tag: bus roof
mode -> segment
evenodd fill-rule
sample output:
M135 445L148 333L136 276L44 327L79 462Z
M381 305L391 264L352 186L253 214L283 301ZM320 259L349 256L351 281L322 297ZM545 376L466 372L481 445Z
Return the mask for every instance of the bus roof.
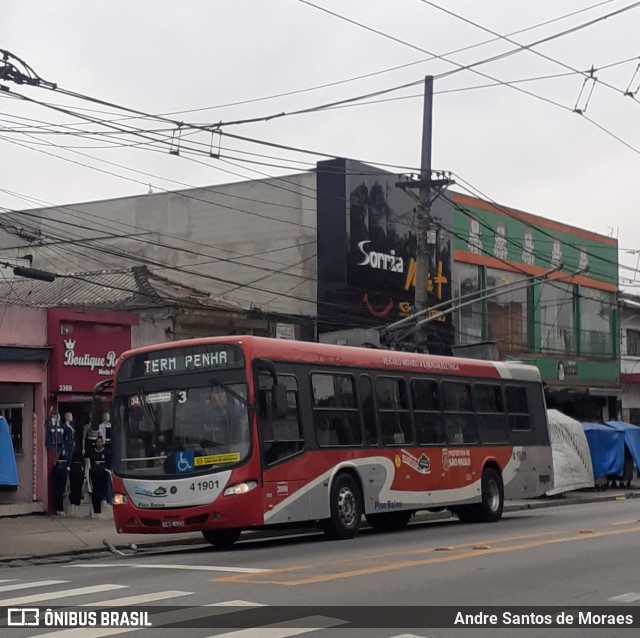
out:
M244 335L201 338L169 342L142 347L125 352L120 359L148 352L216 343L243 345L249 358L263 358L272 360L343 367L360 367L436 374L540 382L541 378L538 369L534 366L516 362L498 362L464 358L412 353L390 350L278 339Z

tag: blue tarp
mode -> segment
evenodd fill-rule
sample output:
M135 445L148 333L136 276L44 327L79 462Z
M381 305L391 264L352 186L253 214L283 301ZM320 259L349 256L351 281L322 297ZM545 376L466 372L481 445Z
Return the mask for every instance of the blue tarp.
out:
M627 423L615 421L609 421L604 424L616 430L624 431L624 441L638 469L638 475L640 478L640 427Z
M0 485L7 486L16 486L19 484L17 467L13 445L8 423L4 417L0 417Z
M624 432L601 424L593 423L581 423L582 427L585 432L590 451L595 479L608 476L622 476L624 465Z

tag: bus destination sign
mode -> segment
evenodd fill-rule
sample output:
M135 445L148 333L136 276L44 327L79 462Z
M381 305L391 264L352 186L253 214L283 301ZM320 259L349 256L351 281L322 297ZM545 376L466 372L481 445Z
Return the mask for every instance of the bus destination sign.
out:
M152 351L137 355L123 363L120 373L120 379L133 378L145 378L183 373L238 368L243 367L244 362L241 350L236 345L212 344L186 346Z

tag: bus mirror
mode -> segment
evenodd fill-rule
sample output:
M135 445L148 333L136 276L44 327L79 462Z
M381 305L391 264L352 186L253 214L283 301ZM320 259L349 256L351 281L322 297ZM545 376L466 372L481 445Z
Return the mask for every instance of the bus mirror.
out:
M273 416L276 418L284 418L287 414L287 394L286 385L279 383L277 383L272 386L273 410Z

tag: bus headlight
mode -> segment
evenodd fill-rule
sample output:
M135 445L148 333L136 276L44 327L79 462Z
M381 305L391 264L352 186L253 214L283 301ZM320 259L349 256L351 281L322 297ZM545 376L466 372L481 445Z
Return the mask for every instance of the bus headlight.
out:
M127 496L123 494L117 493L115 493L112 500L113 505L123 505L127 503L128 501Z
M247 493L257 487L257 481L248 481L246 482L240 483L231 487L226 488L224 492L224 496L243 494Z

